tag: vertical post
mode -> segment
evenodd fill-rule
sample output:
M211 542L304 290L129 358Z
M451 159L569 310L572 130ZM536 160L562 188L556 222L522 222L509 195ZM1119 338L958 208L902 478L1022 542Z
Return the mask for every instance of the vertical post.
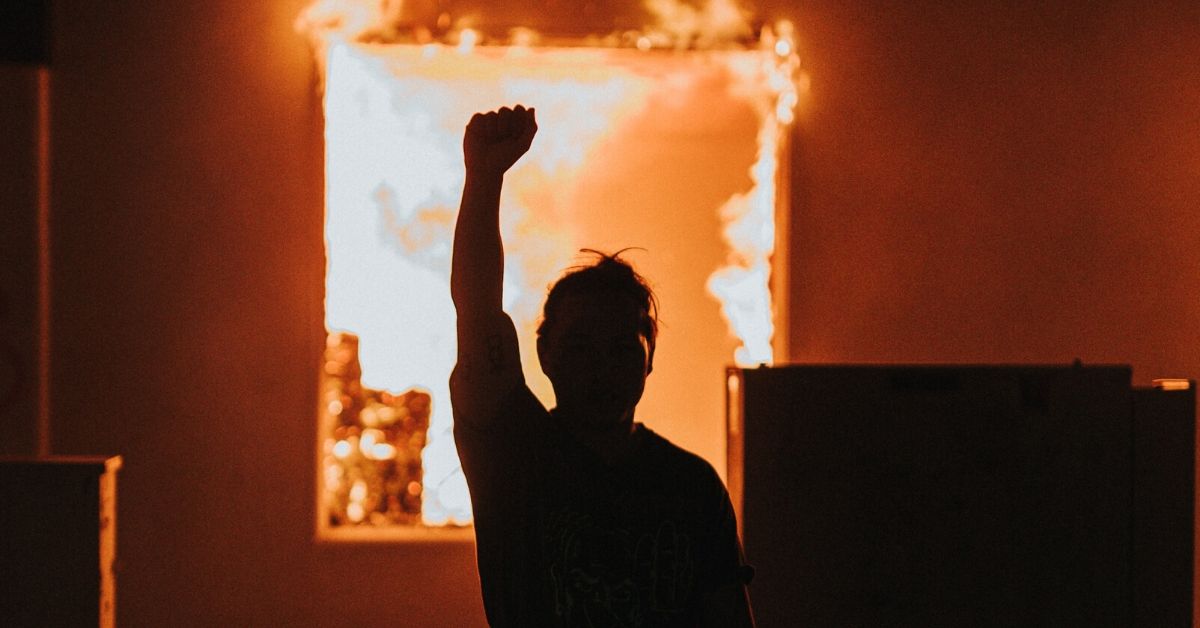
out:
M49 67L44 64L37 69L37 116L36 181L37 213L37 319L38 323L37 372L37 452L39 456L48 456L51 452L51 393L50 389L51 333L51 264L50 171L51 167L50 146L51 123L50 119L51 79Z

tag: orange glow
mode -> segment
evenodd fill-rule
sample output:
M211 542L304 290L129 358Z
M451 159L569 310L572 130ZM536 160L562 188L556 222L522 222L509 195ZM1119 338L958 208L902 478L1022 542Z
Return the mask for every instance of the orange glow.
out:
M551 406L553 395L537 364L531 341L545 290L563 269L575 264L579 247L646 246L648 259L630 258L656 282L665 303L662 352L638 417L682 412L679 433L654 422L651 426L707 457L722 470L723 445L698 447L687 440L713 440L698 433L721 428L721 403L690 408L686 383L660 393L654 382L688 380L697 370L712 370L715 401L720 399L723 368L733 358L740 364L770 363L772 326L769 281L774 239L776 156L786 124L778 113L795 105L791 43L781 56L778 36L771 34L763 49L662 53L652 32L627 49L498 47L479 45L479 33L464 28L453 45L370 45L329 37L324 42L327 188L327 329L357 335L362 386L391 392L417 388L432 396L428 436L422 456L424 485L416 485L425 525L470 523L469 497L454 450L447 380L455 357L454 314L448 284L451 234L462 184L461 133L473 112L520 102L537 108L542 131L530 152L507 178L502 203L502 230L506 246L504 305L518 327L526 376L535 393ZM325 452L340 460L359 450L366 459L384 460L396 454L363 413L361 433L328 444ZM664 220L650 199L708 186L725 190ZM742 28L726 3L716 2L694 19L693 34L723 19L727 33ZM354 483L346 513L353 523L368 520L374 497ZM677 297L665 286L697 270L696 292ZM654 151L662 152L662 181L629 163L654 163ZM710 213L682 230L668 226L706 205ZM720 186L687 176L702 176L703 168L717 169L725 179ZM705 327L696 320L718 320L723 312L729 328ZM324 483L345 482L325 471ZM329 417L341 412L330 403Z

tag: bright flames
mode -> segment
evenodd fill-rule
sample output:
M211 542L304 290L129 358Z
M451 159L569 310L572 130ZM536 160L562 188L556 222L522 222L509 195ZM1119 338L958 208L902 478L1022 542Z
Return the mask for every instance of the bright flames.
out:
M345 397L323 399L321 479L327 493L339 491L345 523L367 522L390 498L372 494L390 482L407 499L419 500L420 520L427 525L466 525L471 519L468 493L454 449L447 381L455 359L455 315L449 291L451 236L463 181L461 137L472 113L518 102L537 109L541 129L532 149L507 177L502 203L502 230L506 248L505 307L518 326L526 375L534 391L549 405L554 396L537 363L531 340L546 289L563 270L577 262L580 247L614 251L632 245L646 249L629 256L659 291L664 321L659 358L638 418L723 468L723 448L705 447L696 433L722 429L723 368L733 357L741 366L772 362L770 268L775 242L777 156L796 101L796 60L789 33L764 34L761 50L663 51L641 41L629 48L536 48L525 46L476 46L479 34L464 30L453 44L365 44L327 35L324 44L327 183L326 232L328 261L325 316L332 343L356 341L357 361L351 367L369 396L370 420L333 434ZM423 466L407 475L392 469L377 478L346 474L347 460L398 464L414 442ZM706 369L711 370L712 398L696 394ZM399 416L410 426L429 426L421 437L402 430Z

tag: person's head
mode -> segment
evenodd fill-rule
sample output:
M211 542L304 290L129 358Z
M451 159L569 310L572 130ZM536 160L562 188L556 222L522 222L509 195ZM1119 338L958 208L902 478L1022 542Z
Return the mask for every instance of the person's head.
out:
M599 257L593 264L572 268L551 287L537 332L537 350L543 371L550 380L560 409L606 423L630 417L644 390L645 378L652 370L657 333L657 301L646 281L616 254L610 255L587 250Z

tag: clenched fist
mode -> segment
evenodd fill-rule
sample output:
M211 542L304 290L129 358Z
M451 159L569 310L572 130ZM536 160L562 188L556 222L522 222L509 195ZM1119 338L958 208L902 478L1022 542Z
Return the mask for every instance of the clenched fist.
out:
M465 163L468 173L502 175L529 149L537 129L534 109L517 105L513 108L503 107L496 111L475 114L468 123L464 138L464 151Z

